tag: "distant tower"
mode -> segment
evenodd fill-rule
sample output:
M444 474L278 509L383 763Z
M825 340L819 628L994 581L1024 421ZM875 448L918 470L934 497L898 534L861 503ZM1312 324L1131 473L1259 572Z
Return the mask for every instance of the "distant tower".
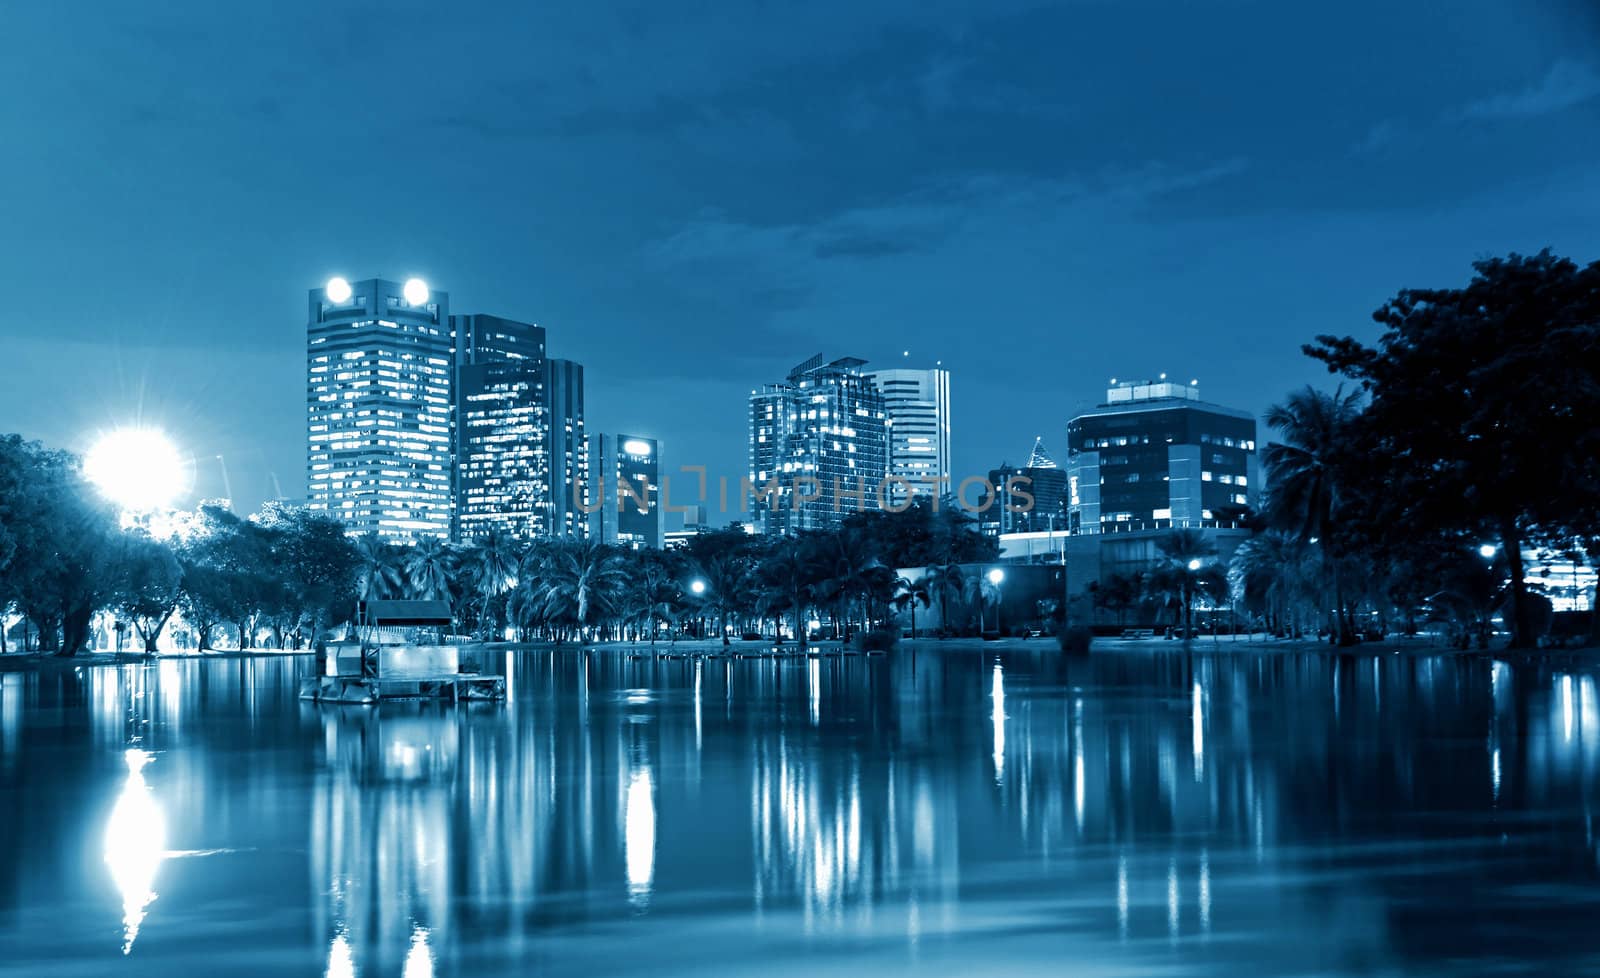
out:
M931 479L949 480L951 474L950 435L950 372L941 368L924 370L895 368L866 372L864 376L874 380L882 394L889 427L889 475L905 480L907 485L893 484L889 499L897 508L912 496L925 496L934 491ZM957 487L941 482L940 494L954 492Z
M824 361L820 354L790 370L785 383L770 385L750 394L749 479L757 487L776 483L775 507L758 495L750 520L768 534L836 526L852 511L878 508L878 491L889 471L888 427L883 395L873 380L858 369L866 362L855 357ZM809 496L814 491L807 479L814 479L818 498L796 501L796 489Z
M496 528L525 538L549 533L553 497L545 331L541 326L485 315L450 316L456 347L454 446L454 539L468 541Z
M619 544L634 549L645 547L660 549L663 544L662 512L660 506L659 444L657 440L634 435L597 433L589 436L591 451L589 474L598 487L602 479L604 487L603 505L589 515L590 537L604 543Z
M451 528L451 424L453 348L448 325L448 297L415 278L402 284L378 278L350 282L338 277L308 293L307 346L307 507L337 517L351 533L373 532L406 543L428 535L446 536Z
M591 484L589 446L586 437L584 415L584 370L581 364L566 359L549 359L546 377L549 408L549 454L551 459L553 492L550 534L559 538L584 538L589 535L590 523L588 514L582 510L588 494L597 488Z

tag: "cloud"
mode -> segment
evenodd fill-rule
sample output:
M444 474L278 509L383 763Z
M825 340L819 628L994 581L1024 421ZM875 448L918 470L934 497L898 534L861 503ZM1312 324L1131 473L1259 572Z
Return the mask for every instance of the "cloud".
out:
M1459 119L1474 121L1493 121L1534 117L1560 112L1600 96L1600 76L1589 65L1568 61L1556 63L1540 82L1515 93L1504 93L1469 104L1459 112Z

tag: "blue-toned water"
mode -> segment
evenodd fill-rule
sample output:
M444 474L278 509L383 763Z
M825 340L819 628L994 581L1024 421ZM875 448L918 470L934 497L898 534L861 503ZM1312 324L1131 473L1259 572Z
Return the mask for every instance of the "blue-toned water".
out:
M1202 641L1194 653L1098 655L1087 660L950 643L880 658L650 662L576 651L511 653L509 705L315 706L295 698L305 658L222 659L0 673L0 972L63 975L420 975L1297 974L1573 974L1600 969L1600 887L1594 818L1600 803L1600 699L1593 674L1470 659L1217 654Z

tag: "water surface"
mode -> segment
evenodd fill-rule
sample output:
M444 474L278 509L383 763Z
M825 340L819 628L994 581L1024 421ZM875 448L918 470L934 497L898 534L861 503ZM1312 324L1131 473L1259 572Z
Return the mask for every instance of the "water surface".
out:
M1469 659L1239 655L1223 647L1064 660L1053 653L931 643L915 654L778 661L645 661L573 651L508 653L510 704L326 706L296 700L306 658L217 659L0 673L0 972L64 975L480 975L1157 974L1168 975L1573 974L1600 969L1600 880L1594 814L1600 795L1600 703L1593 674Z

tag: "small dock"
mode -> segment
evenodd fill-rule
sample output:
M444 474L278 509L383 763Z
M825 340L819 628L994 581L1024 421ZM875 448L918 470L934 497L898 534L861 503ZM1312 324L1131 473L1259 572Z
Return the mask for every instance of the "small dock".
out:
M436 699L450 701L503 701L506 697L505 676L465 670L462 652L476 652L481 646L446 643L443 637L451 622L448 604L440 601L369 601L359 606L356 640L328 644L317 656L317 676L302 683L299 698L318 702L363 705L398 699Z

